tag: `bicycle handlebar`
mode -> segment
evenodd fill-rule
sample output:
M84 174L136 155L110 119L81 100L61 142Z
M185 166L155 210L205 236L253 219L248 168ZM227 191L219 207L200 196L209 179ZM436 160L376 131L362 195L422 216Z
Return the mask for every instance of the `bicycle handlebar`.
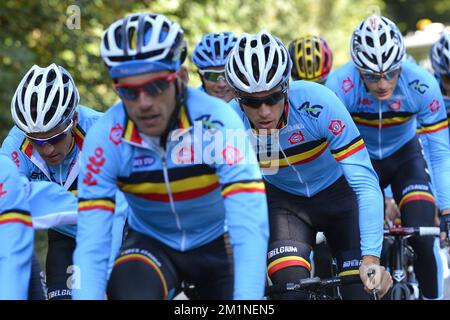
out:
M284 284L274 284L266 288L266 295L278 294L282 293L300 291L304 291L312 293L316 291L324 289L331 286L354 284L361 283L362 285L359 275L353 275L355 276L335 277L327 278L323 279L316 277L301 279L297 282L294 283L292 282ZM371 292L371 296L373 300L379 300L379 294L378 289L373 289Z
M410 236L414 235L425 236L439 236L440 232L440 231L439 227L392 227L384 230L384 235L391 236Z

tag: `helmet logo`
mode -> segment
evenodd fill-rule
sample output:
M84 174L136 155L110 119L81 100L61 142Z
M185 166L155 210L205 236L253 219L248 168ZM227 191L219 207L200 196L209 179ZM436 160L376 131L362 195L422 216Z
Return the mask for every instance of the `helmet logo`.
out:
M378 23L378 18L376 16L372 16L370 19L370 25L372 29L372 30L376 30L378 24L377 21Z

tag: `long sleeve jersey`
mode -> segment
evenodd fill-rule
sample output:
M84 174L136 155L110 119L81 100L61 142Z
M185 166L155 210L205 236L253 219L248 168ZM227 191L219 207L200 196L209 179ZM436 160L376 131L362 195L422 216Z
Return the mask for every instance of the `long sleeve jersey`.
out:
M353 62L348 63L335 70L327 80L326 85L336 93L347 108L359 129L368 149L371 158L378 160L388 157L398 150L416 135L416 117L421 129L421 134L426 136L430 153L430 162L434 178L437 203L440 209L450 208L450 156L448 122L443 100L438 83L433 76L420 67L408 61L404 61L401 66L401 71L394 92L390 99L383 101L379 100L369 92Z
M74 290L74 299L103 299L106 283L106 256L104 252L111 240L111 214L115 208L114 194L117 189L122 190L132 210L129 216L129 227L176 250L185 251L200 247L229 231L234 254L234 298L239 299L258 299L263 297L265 278L265 267L268 233L268 219L264 185L252 148L245 150L218 137L225 136L227 130L243 131L243 124L227 104L196 89L188 88L186 92L186 101L177 112L176 129L172 130L167 144L161 143L159 138L144 136L128 116L122 103L116 104L107 111L101 122L96 123L87 136L81 162L79 193L79 209L77 243L74 259L82 274L80 290ZM248 135L242 135L243 141L248 141Z
M343 175L356 194L359 208L359 218L362 255L380 256L383 237L383 202L377 175L372 166L363 139L342 102L326 87L316 83L304 81L292 81L288 91L289 99L279 124L280 128L276 137L276 141L267 141L274 137L257 134L259 162L264 174L264 179L275 186L287 192L304 197L310 197L327 188ZM229 103L242 118L247 129L253 129L250 121L241 110L237 102L233 101Z

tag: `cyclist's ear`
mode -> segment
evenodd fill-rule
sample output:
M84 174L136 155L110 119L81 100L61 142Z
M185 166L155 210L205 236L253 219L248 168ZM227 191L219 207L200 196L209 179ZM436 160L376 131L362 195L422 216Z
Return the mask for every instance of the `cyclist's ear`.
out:
M182 81L185 85L187 85L189 81L189 74L187 68L185 66L181 66L179 72L179 76Z

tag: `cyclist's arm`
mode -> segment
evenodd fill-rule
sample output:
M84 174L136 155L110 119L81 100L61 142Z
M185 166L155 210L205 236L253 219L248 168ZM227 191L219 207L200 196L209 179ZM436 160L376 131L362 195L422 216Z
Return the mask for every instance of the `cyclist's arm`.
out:
M264 288L266 277L266 260L268 237L268 212L264 185L254 151L250 144L248 136L241 121L236 114L230 112L227 118L226 128L234 128L241 131L240 144L223 144L222 155L229 163L216 164L217 173L220 179L226 212L226 221L230 235L230 240L233 247L235 280L234 287L234 299L262 299L264 294ZM235 164L231 164L233 157L240 160Z
M30 189L28 199L31 208L33 208L32 215L34 229L46 229L67 224L77 224L77 199L73 193L69 192L59 185L55 183L46 181L34 181L29 183Z
M430 87L422 96L418 97L418 101L421 105L418 120L419 120L421 137L427 140L429 158L433 176L433 180L436 194L438 207L443 211L450 208L450 158L449 139L448 122L443 100L438 85L435 81L429 82Z
M383 222L384 216L383 199L379 184L378 177L372 166L369 155L358 130L342 102L329 90L324 90L323 97L329 106L324 114L319 116L322 133L330 144L330 149L333 156L340 164L343 170L345 176L349 184L356 194L359 210L359 220L361 240L361 248L362 256L380 257L383 238Z
M29 162L30 162L26 155L22 152L21 147L23 147L25 152L28 145L28 151L31 146L27 143L26 145L22 145L24 141L20 138L24 137L20 135L16 129L12 129L8 135L3 141L1 149L4 154L11 158L18 168L20 174L25 176L29 179L29 171L30 173Z
M29 282L31 270L31 263L33 251L33 241L34 235L27 197L27 183L26 179L21 179L17 171L17 167L5 156L1 156L0 165L1 169L0 174L0 300L9 299L27 299Z
M116 147L108 139L101 122L97 122L89 131L84 142L80 165L80 173L78 179L78 212L77 235L77 246L74 253L74 263L79 271L78 286L73 288L73 299L104 299L107 277L108 265L111 249L113 214L115 210L115 195L117 190L114 173L119 162L116 156L115 150L110 150Z

